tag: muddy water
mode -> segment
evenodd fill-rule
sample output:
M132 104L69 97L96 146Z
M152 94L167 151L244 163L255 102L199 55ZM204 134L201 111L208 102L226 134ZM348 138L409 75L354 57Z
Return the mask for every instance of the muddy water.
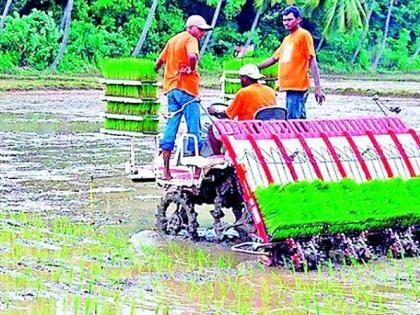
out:
M141 184L134 184L125 177L124 169L130 155L130 139L106 135L98 133L102 120L99 113L103 111L103 104L100 100L102 91L55 91L17 92L2 94L0 100L0 207L31 212L48 212L52 214L65 214L88 221L94 216L97 222L138 224L142 227L152 226L154 219L153 214L154 208L162 192L151 183ZM342 117L379 116L383 114L370 97L329 95L324 105L318 106L310 94L307 105L307 117L324 117L333 118ZM403 109L399 116L410 126L418 131L420 130L420 99L409 99L389 98L384 100L388 107L399 106ZM153 156L153 140L147 137L137 142L139 150L139 159L143 161L151 161ZM218 99L218 91L204 90L202 94L203 103L206 107ZM279 94L278 99L279 104L284 104L284 94Z
M130 156L130 139L100 134L101 120L99 114L103 109L100 91L44 91L0 94L0 209L7 209L40 213L50 216L69 216L76 220L91 221L101 224L118 224L129 230L150 229L154 223L154 210L163 192L151 183L133 184L124 174L125 164ZM406 300L400 288L393 293L393 283L400 281L401 275L381 274L373 270L387 270L388 263L381 262L368 268L350 269L351 276L346 276L346 269L339 275L329 277L343 287L336 298L346 298L346 285L357 289L360 282L354 280L366 277L373 281L372 287L366 288L366 295L375 295L378 290L383 294L389 310L393 313L420 309L420 305L411 298ZM318 106L311 95L307 105L307 117L322 117L337 118L341 117L380 116L381 112L369 97L328 95L326 104ZM276 271L275 277L266 269L231 284L263 290L281 278L286 289L280 300L289 300L286 293L291 290L299 297L301 283L296 281L296 276L284 271ZM188 282L180 274L173 279L157 279L162 287L162 293L149 294L151 308L159 302L159 294L167 296L175 295L176 301L191 293ZM386 106L400 106L402 110L400 117L415 130L420 131L420 99L387 98ZM153 140L146 138L138 142L141 161L151 161L153 154ZM204 292L192 293L191 302L178 307L185 312L201 312L194 305L196 296L200 297ZM218 98L218 91L206 90L202 94L203 104L207 106ZM271 313L284 312L297 313L292 309L284 309L269 301ZM415 279L420 279L420 268L418 259L413 261L412 273ZM214 279L209 269L198 277ZM310 276L300 275L302 283L314 281ZM261 297L256 293L255 309L259 309ZM284 96L279 94L279 103L284 105ZM359 310L357 301L350 302ZM223 290L216 284L214 290ZM149 282L148 278L137 281ZM342 313L355 311L351 308ZM235 304L235 296L230 303ZM298 313L308 313L303 309Z

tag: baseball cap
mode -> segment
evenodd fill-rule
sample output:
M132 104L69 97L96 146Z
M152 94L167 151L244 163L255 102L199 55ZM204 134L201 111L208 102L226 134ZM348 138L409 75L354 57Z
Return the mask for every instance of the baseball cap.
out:
M203 30L209 30L213 28L209 25L208 25L206 21L202 16L198 15L193 15L189 17L186 22L186 27L195 26Z
M255 64L246 64L239 69L239 75L244 75L249 77L253 79L260 79L264 77L260 72L258 68Z

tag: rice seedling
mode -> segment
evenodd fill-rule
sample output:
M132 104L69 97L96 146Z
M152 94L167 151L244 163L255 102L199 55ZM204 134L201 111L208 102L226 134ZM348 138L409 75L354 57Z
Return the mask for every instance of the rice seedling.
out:
M102 72L103 76L107 79L127 80L146 81L156 81L157 75L154 69L154 61L146 59L128 58L117 58L113 59L106 59L102 66Z
M157 101L145 101L137 104L127 103L108 101L106 107L107 113L116 114L140 115L156 115L160 109L161 103Z
M234 70L238 71L243 65L251 63L256 64L258 64L262 62L268 58L268 57L249 58L231 59L226 60L223 62L223 66L224 70ZM275 64L265 69L261 70L261 73L267 78L276 78L277 76L277 70L278 66L279 65ZM227 78L228 77L233 78L235 77L231 74L228 74ZM236 77L237 79L237 74Z
M107 84L105 88L105 96L123 97L141 99L155 99L158 97L158 93L159 89L158 89L157 85L153 84L131 85Z
M225 72L224 91L225 94L232 95L236 94L241 88L241 84L238 80L239 76L237 71L244 65L249 63L258 64L265 60L267 58L242 58L240 59L233 59L225 60L223 64ZM261 73L265 76L264 80L265 84L275 89L276 88L277 66L278 65L274 65L262 70Z
M324 230L327 223L329 233L352 231L361 231L366 229L381 228L389 226L394 226L396 221L403 226L418 223L420 219L420 195L416 192L420 191L420 178L414 178L405 181L397 178L390 180L374 180L369 182L358 184L350 180L329 183L318 181L293 183L281 186L275 185L262 189L257 189L256 196L269 233L275 239L317 234Z

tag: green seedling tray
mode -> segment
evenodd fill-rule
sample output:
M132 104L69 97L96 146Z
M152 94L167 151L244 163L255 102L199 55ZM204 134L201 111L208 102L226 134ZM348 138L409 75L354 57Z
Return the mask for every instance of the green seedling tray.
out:
M286 185L272 185L266 188L258 188L255 194L268 234L274 239L283 239L288 237L309 236L326 231L330 233L354 231L362 231L366 229L380 229L397 225L408 225L420 223L420 178L405 180L395 178L387 180L374 180L359 184L349 180L328 183L319 181L291 183Z

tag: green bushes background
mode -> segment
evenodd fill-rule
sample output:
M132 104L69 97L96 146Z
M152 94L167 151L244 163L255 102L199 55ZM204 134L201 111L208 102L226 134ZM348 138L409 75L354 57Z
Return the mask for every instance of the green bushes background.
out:
M72 15L71 29L67 48L59 67L59 72L82 73L95 73L105 57L121 57L130 56L142 31L152 0L75 0ZM47 70L57 54L62 34L60 25L66 0L14 0L6 20L5 26L0 35L0 73L15 73L21 69L37 71ZM351 32L342 32L335 30L325 38L318 55L322 71L344 72L342 73L368 71L372 62L380 48L389 0L378 0L370 24L366 39L354 64L350 62L362 35L362 29ZM420 59L418 55L420 7L417 1L402 0L395 3L392 14L387 42L378 70L383 71L420 71ZM245 44L255 13L254 1L228 1L224 2L220 15L207 50L201 61L201 67L210 70L221 70L221 60L232 56L235 47ZM180 1L160 1L144 46L141 52L142 57L156 58L166 42L171 36L183 30L185 20L189 15L200 13L210 22L214 11L214 1ZM281 21L281 11L287 5L284 2L265 8L253 38L256 57L270 56L286 34ZM321 7L311 11L304 11L304 21L302 25L313 34L316 46L323 37L322 33L326 10L321 1ZM4 8L6 0L0 0L0 11Z

